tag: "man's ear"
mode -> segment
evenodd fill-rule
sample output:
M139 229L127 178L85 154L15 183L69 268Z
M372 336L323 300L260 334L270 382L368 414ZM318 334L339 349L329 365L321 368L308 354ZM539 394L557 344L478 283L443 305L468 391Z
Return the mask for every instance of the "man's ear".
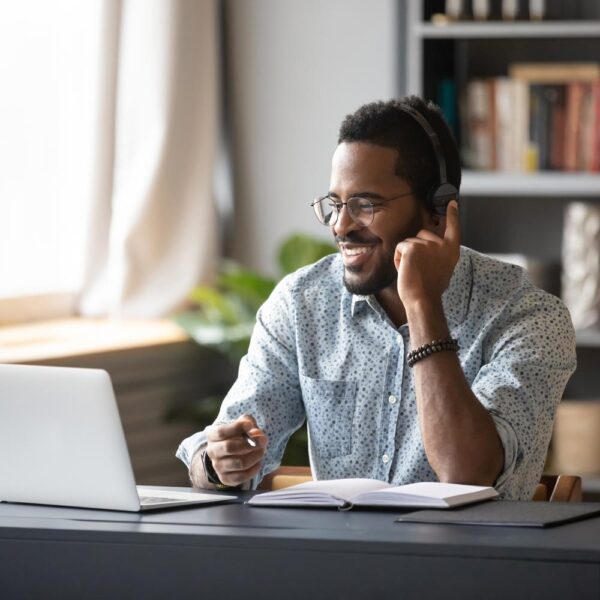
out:
M423 227L429 231L439 236L439 237L443 237L445 232L445 226L446 220L445 216L439 215L432 211L423 208Z

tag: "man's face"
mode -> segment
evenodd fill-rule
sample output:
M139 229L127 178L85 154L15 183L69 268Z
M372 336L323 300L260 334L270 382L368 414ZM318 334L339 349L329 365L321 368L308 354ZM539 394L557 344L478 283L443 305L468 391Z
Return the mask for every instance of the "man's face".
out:
M393 260L396 245L404 239L415 236L422 228L429 225L432 218L413 194L387 201L411 190L408 183L394 173L399 154L394 149L363 142L344 142L338 146L333 156L329 195L342 203L354 196L367 197L375 205L373 223L367 227L358 226L351 218L345 206L332 227L332 232L341 251L344 267L344 284L351 293L362 295L375 294L388 287L395 286L397 275Z

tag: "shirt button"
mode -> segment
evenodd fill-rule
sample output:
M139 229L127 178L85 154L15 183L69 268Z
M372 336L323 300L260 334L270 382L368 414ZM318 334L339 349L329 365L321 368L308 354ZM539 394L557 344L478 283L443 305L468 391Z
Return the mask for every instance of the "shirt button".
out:
M393 405L394 404L397 402L397 399L394 395L390 395L388 398L389 403Z
M382 459L383 463L386 464L389 462L390 458L388 455L389 454L383 454Z

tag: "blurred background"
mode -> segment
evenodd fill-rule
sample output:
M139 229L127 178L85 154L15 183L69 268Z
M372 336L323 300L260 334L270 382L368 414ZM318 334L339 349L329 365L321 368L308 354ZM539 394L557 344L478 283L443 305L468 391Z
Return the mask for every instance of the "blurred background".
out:
M342 118L365 102L415 93L438 102L460 145L464 171L460 202L464 244L523 266L536 284L566 300L578 332L578 367L559 410L547 470L582 474L588 497L600 490L600 215L600 6L593 0L159 0L28 0L0 6L0 165L0 361L99 367L111 372L138 483L186 484L186 471L173 457L179 440L211 421L245 350L256 310L281 276L334 250L327 232L316 220L308 204L328 188L331 157ZM306 458L300 431L285 461L301 465Z

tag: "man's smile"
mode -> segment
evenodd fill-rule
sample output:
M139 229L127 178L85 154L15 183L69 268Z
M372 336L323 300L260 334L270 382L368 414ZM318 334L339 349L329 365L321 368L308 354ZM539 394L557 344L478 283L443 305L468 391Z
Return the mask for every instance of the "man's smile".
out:
M369 259L375 248L375 244L340 243L339 246L342 256L344 265L347 267L355 267L360 266L366 262Z

